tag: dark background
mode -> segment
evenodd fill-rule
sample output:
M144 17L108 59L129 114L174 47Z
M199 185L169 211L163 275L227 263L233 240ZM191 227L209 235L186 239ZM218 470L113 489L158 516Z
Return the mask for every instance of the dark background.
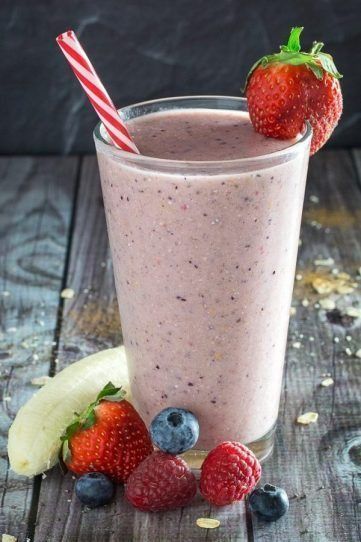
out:
M329 146L361 145L361 67L361 0L99 0L95 1L75 0L1 0L0 7L0 112L2 123L0 153L4 154L93 152L92 130L98 119L55 42L56 35L70 28L75 30L117 106L143 100L171 95L202 94L219 94L238 95L250 65L263 54L275 51L287 38L291 26L304 25L303 44L308 48L314 39L326 42L326 52L333 54L338 68L343 74L344 114Z

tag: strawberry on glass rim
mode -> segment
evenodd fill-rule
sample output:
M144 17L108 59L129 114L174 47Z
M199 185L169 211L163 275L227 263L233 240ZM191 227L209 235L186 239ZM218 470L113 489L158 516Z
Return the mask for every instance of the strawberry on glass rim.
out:
M266 136L281 139L293 139L303 131L305 121L309 122L313 130L310 153L314 154L324 145L331 135L338 122L342 112L343 101L339 80L342 76L338 71L331 56L321 51L324 45L320 42L314 42L311 49L308 53L301 51L300 37L303 27L294 27L291 31L287 45L281 45L279 53L264 56L253 65L248 75L245 89L251 121L256 131Z

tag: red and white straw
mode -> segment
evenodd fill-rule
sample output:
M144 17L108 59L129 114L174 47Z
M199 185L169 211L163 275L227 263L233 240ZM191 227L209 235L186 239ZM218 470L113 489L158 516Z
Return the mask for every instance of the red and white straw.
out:
M125 125L120 118L114 105L106 90L101 82L85 52L72 29L56 37L56 40L76 76L105 127L113 143L119 148L126 151L139 154L139 151L132 140L130 135Z

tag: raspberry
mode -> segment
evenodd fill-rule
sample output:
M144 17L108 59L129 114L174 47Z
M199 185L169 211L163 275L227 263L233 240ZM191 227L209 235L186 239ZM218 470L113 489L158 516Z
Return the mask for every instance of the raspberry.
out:
M200 489L201 493L206 500L215 505L222 506L240 500L252 490L258 482L261 476L261 465L251 450L242 444L237 442L223 442L211 451L206 458L201 468Z
M187 505L195 495L197 490L197 485L196 478L182 458L165 453L161 451L157 451L148 456L132 473L128 479L125 494L127 499L137 508L144 511L157 511L181 507Z

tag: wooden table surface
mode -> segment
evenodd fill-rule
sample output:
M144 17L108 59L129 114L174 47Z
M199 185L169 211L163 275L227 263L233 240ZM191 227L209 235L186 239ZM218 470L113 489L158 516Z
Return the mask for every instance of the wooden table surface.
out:
M293 303L297 313L291 317L285 374L275 452L264 466L263 480L282 486L288 491L291 505L288 515L276 523L264 524L251 515L244 503L218 509L197 498L191 507L166 513L148 514L136 511L124 501L121 486L113 504L98 510L82 510L73 493L74 478L69 473L63 476L57 467L42 477L26 479L9 470L6 449L7 431L18 409L36 390L31 384L32 377L54 373L83 356L120 343L121 335L96 161L94 157L4 157L0 159L0 302L1 306L0 381L2 400L0 404L0 453L1 498L0 531L17 537L18 541L55 542L120 542L276 541L353 542L361 539L361 411L360 402L361 360L355 354L361 347L361 318L332 318L316 305L320 298L309 283L316 277L332 275L332 269L347 272L360 285L361 247L361 151L355 150L321 151L311 159L298 262L298 270ZM356 287L352 293L322 296L334 300L342 312L348 307L361 307L361 301ZM307 426L296 425L295 418L305 411L319 412L318 423ZM194 524L198 517L218 518L222 524L215 530L201 529ZM65 286L75 289L74 299L64 300L59 295ZM331 267L315 267L315 259L334 258ZM334 385L325 388L319 385L326 375L334 378Z

